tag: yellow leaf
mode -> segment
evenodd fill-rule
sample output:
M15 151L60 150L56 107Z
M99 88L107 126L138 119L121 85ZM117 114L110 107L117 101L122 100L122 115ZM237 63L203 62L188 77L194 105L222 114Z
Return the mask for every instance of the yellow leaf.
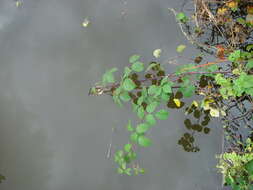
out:
M86 18L85 18L82 24L83 27L88 27L90 25L90 21Z
M157 58L159 58L161 56L162 50L160 49L155 49L153 52L153 56Z
M238 2L234 1L230 1L225 4L230 8L233 9L238 7Z
M180 107L181 103L179 99L173 99L173 100L177 107Z
M227 116L226 115L225 111L221 110L219 111L221 111L221 115L223 116Z
M192 105L195 105L193 106L198 107L198 102L194 100L192 103Z
M210 115L213 117L219 117L219 110L217 109L213 109L215 108L210 107Z
M223 15L227 12L227 8L223 7L224 8L219 8L217 12L218 15Z

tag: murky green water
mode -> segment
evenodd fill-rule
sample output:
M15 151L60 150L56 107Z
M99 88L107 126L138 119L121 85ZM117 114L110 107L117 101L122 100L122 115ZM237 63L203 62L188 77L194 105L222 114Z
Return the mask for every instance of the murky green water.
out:
M0 185L0 190L123 190L216 190L220 183L220 179L215 170L216 161L213 155L220 152L220 134L218 130L213 130L211 135L198 138L201 150L199 153L186 153L177 145L177 141L185 130L183 126L184 113L173 112L170 120L161 122L154 129L152 135L154 145L141 152L142 164L149 172L143 176L133 177L118 176L112 160L106 160L106 151L110 142L112 127L116 127L117 131L113 139L113 146L122 143L125 137L124 126L132 115L130 110L126 108L118 108L112 101L110 97L87 97L88 91L92 84L100 80L102 73L109 67L123 68L127 63L128 57L134 53L142 54L145 61L152 60L152 50L160 48L164 51L160 60L166 60L175 55L175 47L181 43L186 43L177 26L172 15L168 12L167 7L179 7L180 2L161 0L154 1L140 0L124 0L23 0L21 5L17 8L13 0L0 0L0 7L0 117L0 172L6 176L7 180ZM86 17L90 20L90 24L86 29L80 25Z

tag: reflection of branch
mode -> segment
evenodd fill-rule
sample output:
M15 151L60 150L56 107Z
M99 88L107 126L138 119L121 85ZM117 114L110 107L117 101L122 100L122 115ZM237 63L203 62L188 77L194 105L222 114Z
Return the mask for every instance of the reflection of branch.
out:
M189 35L185 32L183 28L183 24L181 22L177 22L179 26L181 31L188 41L192 44L197 46L197 47L206 51L211 51L210 53L216 50L217 48L212 47L212 48L200 43L194 39L194 37L189 34ZM170 10L174 15L176 18L177 12L174 10L176 9L170 8L167 9Z

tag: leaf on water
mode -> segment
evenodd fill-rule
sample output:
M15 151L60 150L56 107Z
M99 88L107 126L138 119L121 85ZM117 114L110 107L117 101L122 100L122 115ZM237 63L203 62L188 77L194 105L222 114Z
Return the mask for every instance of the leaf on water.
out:
M185 50L186 46L182 44L178 46L176 50L178 53L181 53Z
M90 22L88 18L85 18L83 22L82 21L82 26L86 28L87 27L90 25Z
M22 4L22 2L20 1L16 1L15 3L16 7L20 7Z
M153 52L153 56L157 58L159 58L161 56L162 50L160 49L155 49Z

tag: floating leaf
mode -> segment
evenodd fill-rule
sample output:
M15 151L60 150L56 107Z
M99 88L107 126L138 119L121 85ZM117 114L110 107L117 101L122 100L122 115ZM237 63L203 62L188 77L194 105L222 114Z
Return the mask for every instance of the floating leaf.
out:
M142 135L143 136L139 136L138 141L139 145L145 147L147 147L151 145L151 140L148 138Z
M85 18L83 22L82 21L82 26L86 28L87 27L90 25L90 20L89 22L88 18Z
M181 53L185 50L186 46L181 44L181 45L178 46L176 50L178 53Z
M135 89L136 85L135 84L130 78L126 78L123 82L123 87L126 91L130 91L134 89Z
M144 70L144 63L138 61L134 63L133 63L131 67L132 69L133 70L137 72L140 72Z
M20 7L22 4L22 2L18 0L15 2L16 7Z
M159 58L161 56L162 50L161 49L157 49L153 51L153 56L157 58Z

